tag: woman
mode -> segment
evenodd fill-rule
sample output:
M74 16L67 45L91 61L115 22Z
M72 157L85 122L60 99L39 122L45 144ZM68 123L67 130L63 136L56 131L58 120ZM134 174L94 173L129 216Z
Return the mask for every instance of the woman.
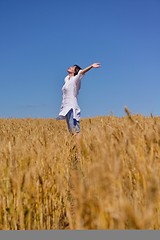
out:
M82 69L77 65L76 65L69 67L67 71L68 73L64 80L65 83L62 88L62 94L63 98L62 99L62 103L58 119L66 119L67 124L69 132L72 134L79 133L80 131L80 121L79 123L80 117L80 108L78 105L77 99L81 84L81 80L86 72L93 68L99 68L101 64L97 63L93 63L93 64L84 69Z

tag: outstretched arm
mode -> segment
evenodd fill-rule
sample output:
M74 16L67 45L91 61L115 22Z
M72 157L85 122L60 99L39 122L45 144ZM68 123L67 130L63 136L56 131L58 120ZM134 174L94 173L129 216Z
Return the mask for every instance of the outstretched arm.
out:
M84 69L81 70L81 74L84 74L90 70L90 69L95 68L99 68L101 66L100 63L93 63L93 64L89 66Z

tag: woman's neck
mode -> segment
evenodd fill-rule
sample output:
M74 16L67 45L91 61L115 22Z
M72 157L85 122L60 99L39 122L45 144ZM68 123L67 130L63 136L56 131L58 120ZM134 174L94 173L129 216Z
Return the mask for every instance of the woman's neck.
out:
M75 75L73 74L75 73L70 73L68 74L69 78L70 78Z

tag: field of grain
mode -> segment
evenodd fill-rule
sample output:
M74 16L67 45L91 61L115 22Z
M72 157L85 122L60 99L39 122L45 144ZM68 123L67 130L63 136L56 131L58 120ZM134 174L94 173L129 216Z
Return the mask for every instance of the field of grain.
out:
M65 122L52 119L0 119L0 215L0 229L6 230L57 229L160 229L160 117L146 117L139 115L131 116L126 108L127 116L120 118L114 116L98 117L81 120L81 137L77 140L68 133Z

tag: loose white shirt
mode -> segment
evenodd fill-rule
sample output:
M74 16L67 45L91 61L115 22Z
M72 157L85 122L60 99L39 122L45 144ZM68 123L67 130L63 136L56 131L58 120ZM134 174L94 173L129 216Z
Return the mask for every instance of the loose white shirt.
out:
M78 95L81 85L81 79L82 79L84 75L80 72L83 70L80 70L76 76L69 77L69 75L66 76L64 80L65 83L64 84L62 88L62 102L60 111L59 115L59 119L61 119L65 118L66 114L72 109L73 109L73 118L77 120L78 122L80 119L80 107L79 107L77 99Z

